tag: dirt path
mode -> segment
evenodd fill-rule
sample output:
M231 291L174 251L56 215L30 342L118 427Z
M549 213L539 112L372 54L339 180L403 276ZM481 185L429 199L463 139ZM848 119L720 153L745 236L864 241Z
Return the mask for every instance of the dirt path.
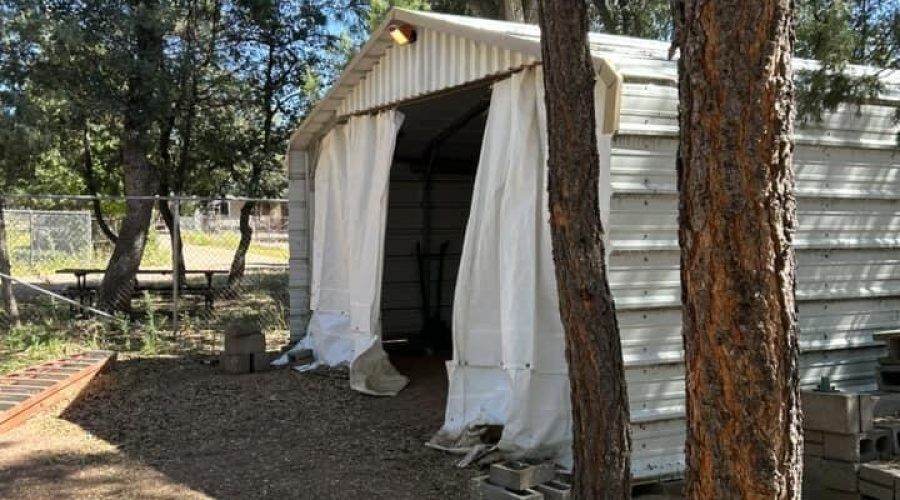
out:
M98 499L349 499L465 499L466 481L478 471L454 468L454 457L424 448L423 444L441 424L446 387L442 363L436 360L400 359L397 364L414 382L396 398L372 398L350 391L344 378L306 374L286 370L243 376L224 376L215 369L184 358L146 358L120 361L96 388L57 417L44 416L0 437L0 498L15 500L59 498Z

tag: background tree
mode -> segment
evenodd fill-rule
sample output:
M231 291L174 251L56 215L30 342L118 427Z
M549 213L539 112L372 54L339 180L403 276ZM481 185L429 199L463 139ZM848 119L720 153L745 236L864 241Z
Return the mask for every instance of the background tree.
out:
M595 73L587 40L588 20L585 2L564 2L542 0L540 5L541 41L547 115L550 224L562 322L565 328L566 353L573 411L574 463L573 495L577 499L621 499L630 497L630 421L620 337L613 299L607 278L598 190L584 186L598 186L600 162L595 131L594 98Z
M798 385L799 354L793 237L796 224L792 140L794 87L792 83L793 23L793 0L768 0L752 3L735 0L680 0L673 4L680 29L673 39L682 51L679 61L680 133L677 169L678 174L683 324L687 370L687 498L800 499L802 437Z

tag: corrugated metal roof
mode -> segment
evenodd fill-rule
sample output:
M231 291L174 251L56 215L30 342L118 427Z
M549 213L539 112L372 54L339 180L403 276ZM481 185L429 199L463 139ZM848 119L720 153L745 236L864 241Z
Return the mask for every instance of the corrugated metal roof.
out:
M477 81L541 61L540 32L539 26L463 16L393 9L349 64L338 80L291 136L289 150L303 150L341 117L384 107L412 98ZM620 80L666 82L673 86L677 84L677 66L668 57L669 43L629 37L590 33L589 41L598 71L603 79L611 84ZM388 27L397 23L407 23L419 29L421 39L398 50L388 34ZM881 77L889 85L884 99L900 101L900 75L896 72L881 72ZM795 68L814 69L818 63L795 59ZM846 71L859 74L875 72L873 68L851 67ZM663 124L665 134L677 130L667 124ZM606 123L607 130L617 129L617 123Z

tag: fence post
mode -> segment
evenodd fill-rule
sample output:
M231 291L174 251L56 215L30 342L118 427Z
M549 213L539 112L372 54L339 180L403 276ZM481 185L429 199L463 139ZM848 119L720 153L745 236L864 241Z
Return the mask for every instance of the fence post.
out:
M29 236L29 266L32 267L34 266L35 234L34 227L34 217L33 210L29 208L28 212Z
M180 283L180 269L181 265L180 260L180 198L170 198L172 201L173 223L170 237L171 241L173 273L173 281L172 324L173 336L177 336L179 332L179 305Z

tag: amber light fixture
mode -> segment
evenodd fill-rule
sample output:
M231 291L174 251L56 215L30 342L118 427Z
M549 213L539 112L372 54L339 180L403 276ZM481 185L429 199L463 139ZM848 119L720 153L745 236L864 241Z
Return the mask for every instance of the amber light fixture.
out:
M394 24L389 26L388 30L391 37L397 45L405 45L416 41L416 31L413 26L403 23L405 24Z

